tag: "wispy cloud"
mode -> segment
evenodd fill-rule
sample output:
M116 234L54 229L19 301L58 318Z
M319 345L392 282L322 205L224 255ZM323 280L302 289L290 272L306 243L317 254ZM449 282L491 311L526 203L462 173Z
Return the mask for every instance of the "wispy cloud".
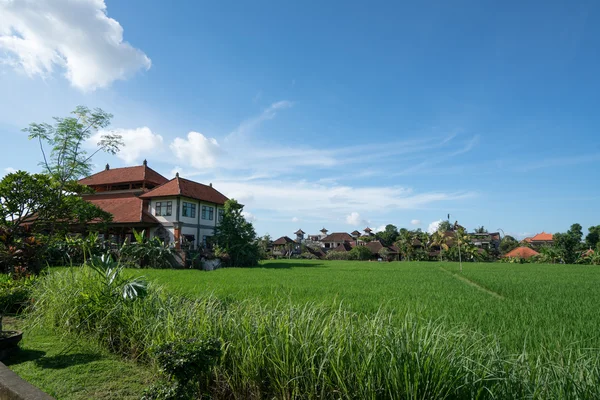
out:
M537 161L533 161L520 167L516 169L521 172L526 172L540 169L549 168L578 165L600 161L600 153L594 153L596 154L591 154L572 156L551 157Z

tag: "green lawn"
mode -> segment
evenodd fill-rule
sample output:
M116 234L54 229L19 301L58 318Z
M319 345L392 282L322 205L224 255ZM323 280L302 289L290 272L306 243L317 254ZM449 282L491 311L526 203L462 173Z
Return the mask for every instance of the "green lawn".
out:
M97 347L83 341L68 340L48 331L36 329L25 329L20 351L3 362L21 377L57 399L139 399L144 389L152 382L154 375L150 369L122 359L115 355L108 354ZM17 329L22 325L19 320L7 319L4 329Z
M600 337L597 333L600 317L597 307L600 302L600 266L479 263L465 263L462 275L458 273L458 263L418 262L377 263L373 262L277 260L263 263L261 267L242 269L225 269L209 272L194 270L133 270L133 274L142 274L151 280L164 285L174 292L193 297L201 294L212 293L221 298L241 299L258 298L269 301L330 303L337 302L354 311L372 313L380 309L394 313L401 320L406 312L413 312L426 319L442 319L453 325L462 325L486 333L496 335L505 347L520 352L526 342L529 350L545 347L562 347L573 344L579 347L600 348Z

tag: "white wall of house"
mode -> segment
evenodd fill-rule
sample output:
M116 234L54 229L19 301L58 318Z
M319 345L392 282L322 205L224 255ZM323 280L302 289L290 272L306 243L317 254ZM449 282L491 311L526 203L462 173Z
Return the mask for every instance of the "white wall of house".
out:
M165 229L169 231L171 243L174 241L174 229L172 225L178 221L182 224L181 235L193 235L197 246L201 246L204 241L204 236L209 237L214 235L215 228L219 223L219 211L224 207L212 203L204 202L184 197L179 197L179 210L177 206L178 202L177 196L168 198L152 199L149 203L149 212L160 222L164 225ZM156 216L156 203L160 202L165 205L167 201L172 201L172 212L170 216ZM184 202L197 206L193 218L190 211L187 216L183 216L183 208ZM207 207L205 215L202 215L202 206ZM212 208L212 219L209 219L210 215L210 208ZM179 211L179 218L176 216Z
M150 210L149 211L159 222L164 223L172 223L176 221L177 203L177 197L172 197L166 198L153 199L149 202L149 206ZM165 206L168 201L171 201L172 207L172 211L170 216L163 215L159 216L156 215L156 205L159 201L162 204L164 204L162 208L164 214Z

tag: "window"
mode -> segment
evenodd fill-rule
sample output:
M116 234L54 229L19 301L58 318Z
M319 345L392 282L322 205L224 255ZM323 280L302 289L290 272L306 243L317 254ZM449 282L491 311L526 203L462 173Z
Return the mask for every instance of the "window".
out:
M172 201L168 201L164 202L156 202L155 205L155 215L158 216L171 216L172 214Z
M202 243L203 247L207 247L207 237L205 234L202 238Z
M223 221L224 215L224 209L218 209L218 221L219 223Z
M185 202L183 202L182 215L182 216L186 217L195 218L196 216L196 205L191 203Z
M202 219L209 220L213 220L214 216L214 207L206 206L202 206Z

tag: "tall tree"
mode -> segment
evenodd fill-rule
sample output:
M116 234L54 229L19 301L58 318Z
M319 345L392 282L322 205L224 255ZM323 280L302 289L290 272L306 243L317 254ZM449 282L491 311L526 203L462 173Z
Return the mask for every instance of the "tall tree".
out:
M502 239L500 245L500 251L503 255L509 252L518 247L519 247L519 242L513 237L509 235L505 235Z
M586 235L585 242L589 249L594 249L600 242L600 225L596 225L598 226L592 226L588 228L589 233Z
M64 118L54 117L55 123L51 125L46 123L32 123L22 131L29 133L29 139L38 141L43 158L40 164L46 173L54 178L63 189L67 183L90 174L92 157L101 151L115 155L123 145L122 136L110 132L102 134L97 143L97 148L92 154L88 154L84 149L85 142L89 140L97 131L108 127L113 116L99 108L92 110L84 106L79 106L72 112L73 116ZM49 145L49 152L44 148Z
M486 233L488 232L486 228L483 225L479 227L474 230L475 233Z
M384 244L389 246L390 245L394 243L397 239L398 235L398 230L396 226L392 224L388 224L387 226L386 224L384 231L376 233L377 238L381 240Z
M246 220L242 214L243 206L234 199L230 199L225 203L223 219L218 227L212 242L216 244L216 251L221 253L228 266L241 267L249 267L257 265L260 257L260 252L255 231L251 223Z
M452 230L452 225L448 220L444 220L438 225L438 229L436 229L440 232L446 232Z
M579 253L583 247L581 242L583 234L581 225L577 223L572 225L566 233L557 233L553 235L553 245L558 251L566 263L573 263L577 260Z
M73 116L64 118L54 117L55 123L51 125L47 123L32 123L22 131L29 133L29 139L38 141L42 158L41 165L45 174L51 179L52 196L44 208L46 214L38 213L36 221L44 222L50 233L55 233L60 226L75 223L85 223L95 219L106 220L111 216L91 204L82 200L81 195L90 191L87 187L78 184L77 179L89 174L91 170L92 157L101 151L115 155L123 144L121 136L109 132L101 134L97 143L97 148L89 155L84 148L85 144L97 131L109 127L112 115L98 108L92 110L83 106L79 106L72 112Z

